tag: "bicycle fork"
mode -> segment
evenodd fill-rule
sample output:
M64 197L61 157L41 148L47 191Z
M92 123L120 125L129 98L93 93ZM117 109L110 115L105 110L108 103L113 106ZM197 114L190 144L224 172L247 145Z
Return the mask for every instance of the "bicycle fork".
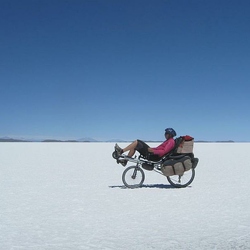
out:
M131 177L133 179L135 179L137 175L137 170L138 172L139 166L140 165L138 162L135 168Z

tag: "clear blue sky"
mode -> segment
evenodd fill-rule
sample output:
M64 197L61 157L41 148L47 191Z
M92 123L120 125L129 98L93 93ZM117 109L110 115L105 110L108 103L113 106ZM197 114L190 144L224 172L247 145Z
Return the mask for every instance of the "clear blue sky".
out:
M244 0L21 0L0 0L0 28L1 32L0 47L0 136L36 138L78 139L85 137L92 137L98 139L112 139L117 138L128 140L139 138L145 140L164 140L164 128L173 126L179 135L190 134L197 140L223 140L250 141L250 97L250 0Z

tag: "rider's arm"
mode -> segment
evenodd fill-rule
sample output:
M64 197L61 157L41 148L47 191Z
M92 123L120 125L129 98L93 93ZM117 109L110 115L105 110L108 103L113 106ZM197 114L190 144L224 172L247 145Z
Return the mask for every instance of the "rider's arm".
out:
M166 154L171 151L174 147L175 145L175 141L173 140L168 140L166 141L156 148L153 148L153 153L157 155L162 156Z
M148 150L148 152L153 153L154 151L154 149L149 147Z

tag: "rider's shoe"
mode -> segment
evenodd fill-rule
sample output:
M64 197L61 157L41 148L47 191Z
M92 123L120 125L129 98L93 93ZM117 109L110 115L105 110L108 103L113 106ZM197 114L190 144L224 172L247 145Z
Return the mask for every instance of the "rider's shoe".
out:
M115 150L120 156L123 152L123 150L119 147L117 143L115 145Z

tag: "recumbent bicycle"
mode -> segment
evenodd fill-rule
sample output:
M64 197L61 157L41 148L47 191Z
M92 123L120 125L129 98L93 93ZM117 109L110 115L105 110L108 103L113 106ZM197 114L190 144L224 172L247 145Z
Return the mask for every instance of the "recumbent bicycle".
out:
M140 154L138 158L136 157L129 157L124 154L119 155L116 150L112 153L112 157L118 162L124 160L128 162L135 163L135 165L129 166L124 170L122 176L122 180L124 184L127 188L135 188L142 187L145 179L145 175L144 170L150 171L154 171L166 177L169 183L174 187L181 188L189 186L193 181L195 177L195 169L199 161L199 158L194 157L193 150L193 138L188 141L185 140L185 136L181 136L175 139L175 146L173 150L172 150L157 161L148 160L150 155L144 155Z

